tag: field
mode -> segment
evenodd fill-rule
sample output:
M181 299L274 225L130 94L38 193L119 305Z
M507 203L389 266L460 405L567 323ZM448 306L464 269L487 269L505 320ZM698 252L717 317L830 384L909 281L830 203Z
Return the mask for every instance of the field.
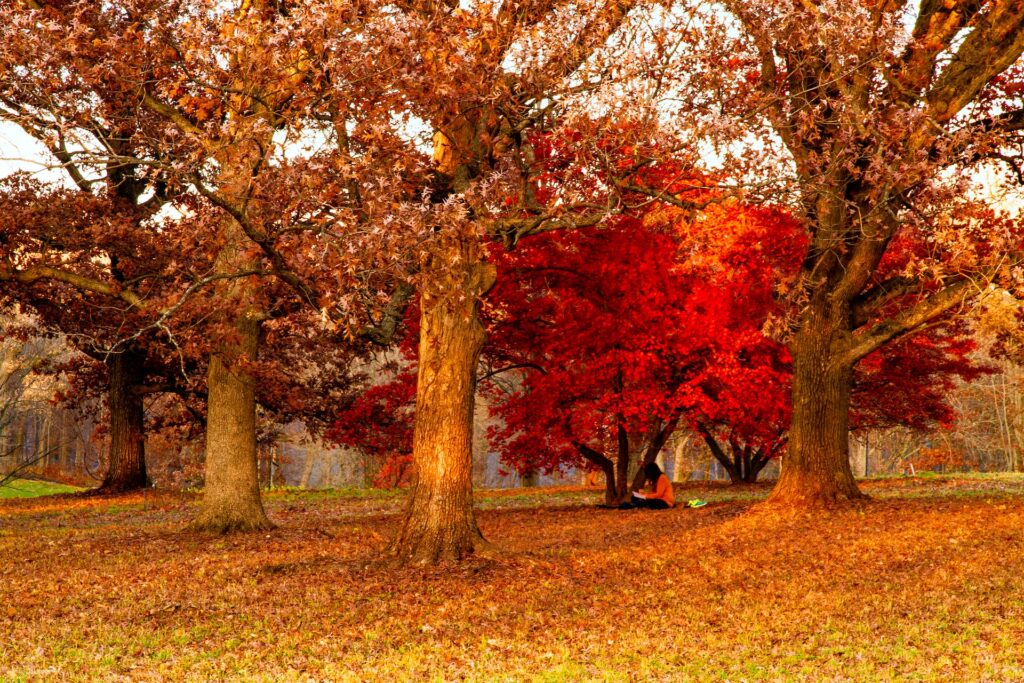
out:
M0 514L0 680L524 681L1021 681L1024 672L1024 478L1004 475L875 480L863 484L872 501L843 511L812 514L773 514L754 506L767 487L688 486L677 489L677 499L704 497L711 504L696 510L614 511L595 508L598 493L573 489L479 493L480 527L504 552L455 567L398 570L377 561L401 510L402 494L379 492L279 492L269 495L267 509L280 528L268 533L213 538L181 531L197 503L193 496L161 493L115 498L45 497L2 501Z

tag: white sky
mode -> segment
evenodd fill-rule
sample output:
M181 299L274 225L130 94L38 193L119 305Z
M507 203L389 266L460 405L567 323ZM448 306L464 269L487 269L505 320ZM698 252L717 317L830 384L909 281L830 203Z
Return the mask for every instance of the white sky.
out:
M36 175L41 181L69 182L65 172L49 167L54 161L44 146L25 133L21 128L11 123L0 121L0 178L19 171L27 171Z

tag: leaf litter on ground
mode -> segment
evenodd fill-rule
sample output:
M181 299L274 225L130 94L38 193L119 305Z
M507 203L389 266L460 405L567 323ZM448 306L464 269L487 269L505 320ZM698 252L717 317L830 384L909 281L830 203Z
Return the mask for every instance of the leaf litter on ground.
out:
M266 503L277 530L223 537L183 531L197 503L194 495L154 492L112 498L61 496L0 502L0 680L206 680L727 681L1024 680L1024 476L890 478L863 483L872 501L843 509L810 513L781 512L756 504L768 486L679 485L676 498L709 500L703 508L632 512L598 509L599 493L575 488L478 493L480 527L502 552L453 566L396 568L379 561L402 513L402 496L270 493Z

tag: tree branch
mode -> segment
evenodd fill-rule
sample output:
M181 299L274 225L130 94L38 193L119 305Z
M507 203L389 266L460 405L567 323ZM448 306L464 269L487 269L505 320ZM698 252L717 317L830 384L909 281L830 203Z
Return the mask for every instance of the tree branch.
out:
M23 270L13 270L0 266L0 280L10 280L28 284L44 279L50 279L66 283L87 292L119 298L134 307L140 309L145 309L145 302L140 296L129 290L113 286L102 281L89 277L47 266L31 266Z
M142 89L142 104L155 113L168 120L184 133L197 140L205 150L210 151L212 147L208 134L181 111L157 99L148 90Z
M1017 0L996 0L989 4L990 9L984 15L980 15L974 30L968 33L926 95L932 119L941 124L947 122L959 113L967 105L975 100L977 93L997 75L1015 63L1024 51L1024 4Z
M859 327L868 321L872 313L878 310L887 303L914 290L920 283L917 279L903 276L896 276L876 285L853 300L851 307L855 327Z
M982 288L974 280L964 278L923 299L915 305L886 320L879 322L863 333L855 336L851 345L846 352L839 357L839 362L850 365L854 364L890 341L912 331L935 317L961 303L973 294L981 293Z
M404 316L406 308L415 294L415 289L411 284L404 282L399 282L387 305L383 310L380 323L371 323L362 329L362 336L381 346L388 346L393 343L398 327Z
M273 267L274 274L298 293L302 299L315 309L319 307L321 293L294 273L281 253L277 250L271 237L256 228L243 210L220 193L208 188L197 176L193 176L192 183L200 194L225 211L238 223L248 238L258 245L263 252L270 260Z
M543 374L547 374L547 370L541 366L533 363L526 362L509 365L489 371L476 379L480 382L487 380L497 375L511 370L527 368L537 370Z

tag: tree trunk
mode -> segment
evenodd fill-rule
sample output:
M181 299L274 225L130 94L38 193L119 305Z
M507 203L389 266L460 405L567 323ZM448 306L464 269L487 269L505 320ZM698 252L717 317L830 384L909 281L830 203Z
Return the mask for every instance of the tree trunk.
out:
M27 442L28 417L23 414L16 417L18 421L14 439L14 445L11 452L12 458L12 467L15 467L23 463L26 459L27 454L26 450Z
M638 461L638 467L634 475L632 485L632 490L638 490L644 486L646 480L645 467L649 462L656 462L659 455L678 424L680 416L676 415L665 421L658 420L652 428L648 431L641 457Z
M413 456L415 482L404 521L391 547L391 553L399 563L429 564L444 560L457 561L488 545L479 531L474 517L472 495L472 446L477 364L485 341L485 332L478 315L478 300L494 283L496 270L479 256L480 247L474 236L464 236L449 245L433 268L433 277L421 297L421 318Z
M52 409L48 405L46 410L43 414L39 433L42 461L47 472L47 476L52 476L52 460L53 452L51 449L51 431Z
M752 451L748 456L747 464L743 478L744 483L756 483L761 472L771 459L762 449L757 449Z
M626 501L630 496L629 479L629 472L632 456L627 432L622 424L622 418L618 417L619 425L617 429L617 455L615 471L615 484L616 498L619 503Z
M599 467L604 474L605 482L605 505L609 506L618 504L619 499L615 478L615 466L612 460L608 458L603 454L581 443L575 442L574 445L585 458Z
M716 461L725 469L729 476L731 483L736 483L741 480L736 464L724 451L721 446L708 429L701 429L701 435Z
M145 435L143 397L134 390L143 382L143 357L136 350L111 355L108 361L109 375L108 406L110 418L110 435L109 466L97 493L117 493L141 489L148 485L145 460Z
M849 463L849 411L852 387L852 366L839 362L843 353L837 353L834 347L841 347L843 334L838 325L830 325L820 316L811 316L795 340L793 391L793 411L788 452L783 461L779 480L768 499L768 503L800 507L825 507L865 497L858 489Z
M255 422L255 395L253 378L238 366L241 358L255 359L257 349L259 322L257 316L243 313L236 324L237 340L211 355L208 373L208 414L206 436L205 484L201 511L191 527L197 530L223 533L269 529L273 527L263 508L259 487Z
M203 501L199 514L191 526L194 530L226 533L274 528L265 512L260 495L256 424L255 382L243 364L257 362L260 326L266 312L261 307L260 283L252 277L230 275L256 269L262 264L243 225L255 175L262 164L270 140L258 116L232 118L230 123L239 141L223 149L215 158L222 169L217 183L220 196L235 207L238 215L224 216L218 235L221 244L213 267L219 275L228 276L216 291L220 304L218 337L213 341L207 373L207 415Z
M313 469L317 459L317 456L312 449L304 449L305 459L303 466L303 472L300 481L299 487L303 489L308 489L310 485ZM369 477L364 476L364 481L369 481Z
M70 452L68 436L68 412L62 409L60 413L61 416L58 445L61 467L63 471L72 474L76 474L70 462Z
M751 475L751 446L747 445L741 447L735 443L732 446L735 456L735 462L737 463L740 480L747 484Z

